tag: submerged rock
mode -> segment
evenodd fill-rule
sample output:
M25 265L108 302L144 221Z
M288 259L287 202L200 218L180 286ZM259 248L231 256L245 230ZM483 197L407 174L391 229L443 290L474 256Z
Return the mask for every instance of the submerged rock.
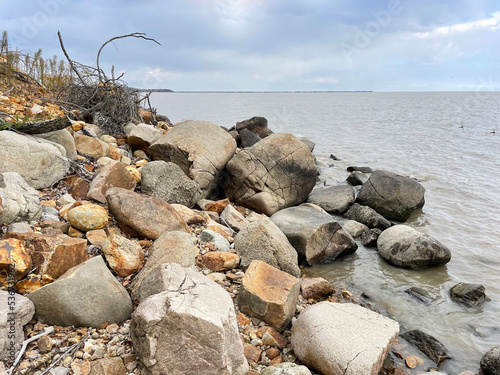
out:
M368 226L370 228L376 228L381 230L385 230L391 226L391 223L381 215L371 208L367 206L360 205L359 203L354 203L344 215L344 217L348 219L357 221Z
M408 331L401 334L401 337L410 343L415 346L423 353L438 365L440 365L444 360L452 358L446 353L446 349L443 344L433 337L419 330L411 330L413 331Z
M483 375L500 375L500 345L489 350L482 358L480 362L481 372L482 370Z
M381 256L392 265L404 268L417 269L440 266L448 263L451 259L451 253L449 249L433 238L414 229L408 226L402 225L396 225L382 232L377 241L377 248Z
M450 295L452 299L456 302L466 305L470 307L479 307L481 306L490 299L486 296L484 286L477 284L458 283L450 289Z

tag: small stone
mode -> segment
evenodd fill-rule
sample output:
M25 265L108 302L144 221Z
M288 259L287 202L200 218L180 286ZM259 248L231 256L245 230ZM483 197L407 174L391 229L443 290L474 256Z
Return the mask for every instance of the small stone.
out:
M46 336L43 336L37 340L37 345L40 351L43 353L50 352L48 351L52 350L53 344L52 340L50 337Z
M243 350L244 350L244 354L246 358L250 363L252 362L256 363L260 361L262 350L253 345L249 344L245 344Z
M275 358L280 355L280 353L279 349L275 348L270 348L266 350L266 356L271 360Z
M203 255L201 260L201 264L205 267L213 271L224 271L233 269L239 266L240 258L237 254L227 252L213 251L215 252L210 252Z
M240 313L239 313L237 317L237 322L238 320L239 325L244 326L246 326L251 323L250 319L247 318L244 314Z
M269 364L269 366L273 366L279 364L283 362L283 357L280 355L279 355L273 359Z

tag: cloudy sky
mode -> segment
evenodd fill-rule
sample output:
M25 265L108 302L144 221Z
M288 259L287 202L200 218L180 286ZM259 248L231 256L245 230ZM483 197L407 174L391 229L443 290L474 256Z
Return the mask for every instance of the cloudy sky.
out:
M113 37L140 31L159 41L162 46L142 40L122 39L104 49L100 63L108 72L113 64L117 72L126 72L124 78L130 86L145 88L170 88L177 91L192 90L206 91L221 90L263 91L300 90L358 90L391 91L500 90L500 2L495 0L203 0L0 0L0 31L7 30L12 44L24 51L35 51L42 47L44 57L62 56L56 33L61 31L68 52L73 59L92 66L101 43Z

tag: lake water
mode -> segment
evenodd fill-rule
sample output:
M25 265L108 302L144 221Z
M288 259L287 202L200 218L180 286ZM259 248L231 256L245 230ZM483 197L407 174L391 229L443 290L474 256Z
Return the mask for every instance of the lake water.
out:
M267 117L271 130L307 137L316 143L315 155L320 163L322 184L333 185L344 182L347 176L346 167L350 165L367 166L417 178L426 189L426 203L421 214L411 216L408 224L436 238L452 251L452 260L446 266L420 271L406 270L390 266L378 256L377 251L360 246L356 253L333 263L308 269L306 274L322 276L334 283L349 283L370 296L371 301L400 323L403 330L418 328L434 336L446 346L453 359L444 362L442 369L452 375L468 369L477 373L482 355L500 342L500 92L420 92L415 93L154 93L151 99L152 105L175 122L190 119L211 121L221 126L232 127L236 122L255 116ZM450 301L448 290L458 282L483 284L491 301L480 308L467 308ZM435 301L427 306L418 302L404 291L413 286L425 288ZM328 159L332 153L341 161Z

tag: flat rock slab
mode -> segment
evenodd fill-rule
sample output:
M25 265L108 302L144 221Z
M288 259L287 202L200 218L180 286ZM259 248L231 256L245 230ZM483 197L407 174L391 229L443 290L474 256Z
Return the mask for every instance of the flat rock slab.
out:
M309 265L332 262L337 258L353 253L357 250L357 246L350 234L343 229L341 225L337 222L328 214L319 211L311 207L304 206L285 208L276 213L270 218L276 225L286 236L294 248L305 258Z
M239 290L238 303L241 312L249 316L255 317L264 321L274 328L280 331L286 328L286 327L293 317L300 290L300 280L261 261L255 260L249 266L244 276Z
M377 240L377 250L382 257L392 265L404 268L419 269L444 265L451 260L451 253L448 248L435 239L408 226L404 225L395 225L381 233Z
M324 188L318 188L312 191L308 198L308 202L318 205L326 211L335 214L342 214L355 202L355 193L353 187L346 185L338 185Z
M354 203L344 215L345 218L359 222L366 225L370 228L376 228L382 230L389 228L391 224L388 220L378 213L373 209L367 206L360 205L359 203Z
M299 360L309 367L324 375L336 375L340 374L351 375L377 375L385 358L391 349L399 333L399 323L358 305L321 302L308 308L301 313L292 328L292 335L291 340L293 349Z
M135 351L142 362L152 375L170 374L174 375L194 374L245 375L249 368L243 353L243 347L239 334L233 301L225 290L209 278L192 269L183 268L176 264L163 264L150 272L140 287L141 302L133 314L130 326L132 341Z
M184 172L189 177L197 182L202 192L202 197L208 197L217 188L217 180L221 171L223 170L226 164L233 156L236 150L236 142L231 135L219 126L213 123L206 121L185 121L175 126L149 147L149 151L155 160L161 160L177 164Z
M424 206L425 201L424 197L425 189L420 183L410 178L401 176L390 172L377 170L373 172L361 189L358 195L357 200L360 204L369 206L386 218L392 220L403 222L407 220L413 211Z
M111 188L106 193L106 198L108 203L109 209L117 221L121 229L126 233L136 237L140 237L155 240L168 231L182 231L191 233L184 219L179 215L175 209L162 199L148 196L129 191L121 188Z
M229 161L226 167L227 172L225 190L226 196L232 201L258 212L270 216L281 209L301 203L307 199L316 182L318 171L312 154L307 146L291 134L280 133L271 135L251 147L240 151Z
M120 324L131 316L132 310L132 303L127 292L108 269L101 256L99 256L69 270L55 282L44 286L29 294L28 298L36 305L36 318L49 325L98 327L105 322Z

